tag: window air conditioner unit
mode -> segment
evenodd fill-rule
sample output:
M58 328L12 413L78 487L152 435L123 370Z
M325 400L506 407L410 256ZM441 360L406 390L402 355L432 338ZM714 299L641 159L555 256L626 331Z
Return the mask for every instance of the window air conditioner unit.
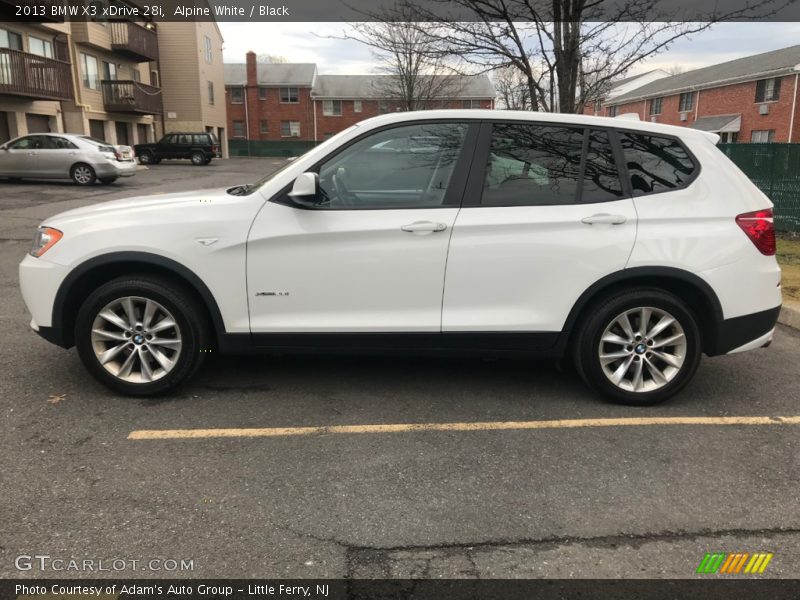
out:
M759 106L759 114L762 115L768 115L769 113L769 105L767 104L763 104Z
M680 116L680 121L683 122L684 122L688 121L688 114L686 113L681 113Z

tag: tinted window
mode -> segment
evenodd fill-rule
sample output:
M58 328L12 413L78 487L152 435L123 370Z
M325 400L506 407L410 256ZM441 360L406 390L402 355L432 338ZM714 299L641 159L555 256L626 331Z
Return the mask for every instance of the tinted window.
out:
M44 138L45 142L45 147L49 149L75 149L78 147L70 141L65 138L53 136L48 136Z
M359 141L323 164L320 169L320 186L324 200L322 208L343 209L435 207L443 205L447 189L464 141L467 128L466 124L445 124L438 123L405 126L379 132ZM425 144L418 144L419 139L425 140Z
M39 146L36 145L36 140L38 140L38 136L27 136L29 137L24 137L10 144L8 148L17 150L32 149Z
M675 139L657 137L648 135L620 132L620 138L630 178L634 196L662 192L682 186L690 179L696 168L686 149Z
M178 142L176 143L183 145L188 145L192 143L191 138L192 136L184 134L182 134L178 136Z
M204 134L199 134L201 135L195 135L193 136L194 140L194 144L199 145L209 145L210 143L208 136Z
M601 202L619 199L624 196L622 185L611 144L607 132L598 130L590 130L588 136L587 152L582 183L580 202L587 203Z
M482 200L482 204L490 206L553 205L579 202L599 202L622 197L623 193L608 135L600 130L587 133L582 129L558 126L515 124L495 124L493 133ZM584 143L587 148L586 160L582 165Z

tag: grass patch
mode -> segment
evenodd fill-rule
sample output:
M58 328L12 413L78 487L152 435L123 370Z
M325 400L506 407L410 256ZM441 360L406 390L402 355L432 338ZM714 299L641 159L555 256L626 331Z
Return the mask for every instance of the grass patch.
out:
M782 288L784 300L800 302L800 238L780 237L777 240L777 259L780 264L782 271Z

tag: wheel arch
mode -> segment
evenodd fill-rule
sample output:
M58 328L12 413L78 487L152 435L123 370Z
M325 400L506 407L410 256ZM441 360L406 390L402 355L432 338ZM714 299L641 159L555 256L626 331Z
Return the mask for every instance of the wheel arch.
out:
M635 267L613 273L602 278L586 289L573 306L566 320L561 338L564 350L570 344L576 327L595 303L602 298L624 288L639 287L654 287L673 293L687 303L690 310L696 315L702 339L704 353L713 350L713 343L717 336L718 328L724 317L721 304L717 295L708 283L698 276L685 270L669 267Z
M61 332L62 340L61 345L68 348L74 345L74 330L77 313L82 303L94 289L118 277L133 274L145 274L164 275L186 287L201 303L205 310L215 338L218 342L225 331L224 322L219 308L213 295L206 285L192 270L173 260L160 255L143 252L125 251L101 255L88 260L73 269L61 284L56 294L53 307L52 322L53 329Z

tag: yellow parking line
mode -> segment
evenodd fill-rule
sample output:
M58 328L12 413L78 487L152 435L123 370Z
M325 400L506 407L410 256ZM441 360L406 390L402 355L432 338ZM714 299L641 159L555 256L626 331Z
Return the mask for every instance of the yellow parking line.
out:
M146 440L243 437L283 437L326 434L364 434L445 431L457 432L466 431L527 430L603 427L692 425L709 426L737 425L744 426L783 425L800 425L800 416L780 417L758 416L740 416L736 417L659 417L551 420L528 421L428 423L377 424L266 428L246 428L147 430L132 431L128 436L128 440Z

